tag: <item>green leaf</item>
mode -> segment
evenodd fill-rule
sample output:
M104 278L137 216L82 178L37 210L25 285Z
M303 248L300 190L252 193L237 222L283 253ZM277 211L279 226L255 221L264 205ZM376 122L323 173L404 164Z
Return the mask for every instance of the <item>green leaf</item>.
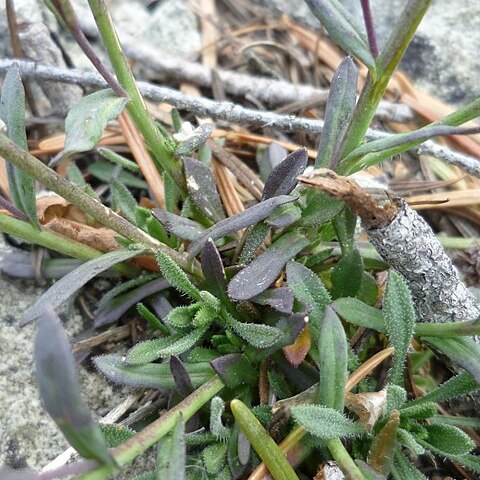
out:
M165 319L165 323L172 327L174 329L182 332L184 331L188 331L191 329L193 322L193 317L198 306L197 304L190 306L180 306L175 308L170 311Z
M243 323L238 321L230 315L225 315L225 318L229 327L233 329L236 333L254 347L262 349L267 348L275 344L282 336L282 331L277 328L270 326L261 324L249 323Z
M338 214L334 217L332 222L335 230L336 235L341 247L342 255L345 255L352 251L354 245L355 233L358 217L352 212L350 208L346 207Z
M123 357L119 355L104 355L98 356L93 359L95 365L100 372L104 374L106 378L115 383L129 386L137 388L170 389L174 387L175 383L170 370L168 363L149 363L141 365L129 365L125 364ZM206 362L198 363L183 363L195 388L199 387L213 376L214 372L213 368Z
M102 464L114 465L115 463L108 450L106 443L99 426L93 419L87 406L82 400L73 356L65 333L58 318L53 311L44 309L40 317L37 335L35 341L35 366L38 385L44 407L56 423L72 447L74 447L83 458L99 460Z
M238 260L238 264L246 264L252 261L258 248L262 245L268 232L270 228L266 222L261 222L249 227L245 233L242 239L243 243L242 249Z
M448 357L456 364L462 367L470 373L476 381L480 383L480 347L472 338L460 337L445 338L429 337L422 337L422 340L424 340L439 350Z
M203 328L197 329L187 334L177 334L167 337L140 342L130 349L126 357L125 362L130 365L145 364L161 358L165 358L174 355L178 355L185 352L199 341L207 331L207 327Z
M410 342L415 326L415 315L413 303L408 288L402 278L395 271L391 270L389 274L383 308L385 320L385 324L390 341L395 350L392 368L390 375L390 383L401 384L403 377L403 371Z
M236 421L267 468L275 480L299 480L294 470L282 452L260 423L246 405L238 399L234 399L230 404L231 409Z
M340 317L346 321L355 325L375 330L382 333L386 332L384 317L382 311L376 308L370 306L358 299L354 298L339 298L333 302L331 306Z
M336 199L325 192L309 189L306 195L306 206L302 213L301 225L319 227L331 220L342 211L345 205L341 200Z
M347 368L348 358L348 345L343 326L340 320L334 311L329 307L327 307L323 320L320 326L320 334L318 344L318 359L320 376L319 378L318 403L343 413L344 405L345 386L348 374Z
M6 125L8 137L25 151L28 151L27 139L25 128L25 94L18 66L15 62L8 70L4 80L0 101L0 117ZM7 170L9 186L11 192L14 205L25 214L33 225L40 229L36 211L36 196L34 179L7 161Z
M358 74L358 69L353 61L350 57L346 57L339 66L335 72L332 79L324 118L325 118L324 127L321 134L315 166L317 168L325 168L329 167L334 169L339 160L338 156L342 153L342 142L354 110L356 101Z
M282 206L278 207L264 222L271 227L279 229L281 228L285 228L301 219L302 211L297 205L293 204L289 204Z
M108 121L112 120L118 117L125 107L129 98L117 96L112 90L106 89L89 95L81 99L69 112L66 118L65 123L66 140L63 155L64 158L74 153L88 151L94 148L100 139Z
M452 416L444 415L436 415L430 418L431 423L440 424L451 425L459 427L464 427L469 428L480 429L480 419L475 417Z
M217 396L212 399L210 405L210 430L217 440L225 441L229 438L230 434L230 429L224 426L222 422L222 416L224 412L225 407L225 403L221 397Z
M394 458L393 475L394 480L428 480L411 462L410 460L397 450Z
M111 185L110 185L113 197L116 207L120 209L124 217L128 220L133 224L136 225L136 210L138 206L137 202L126 186L121 183L116 179L111 182Z
M234 276L228 286L228 290L229 296L235 300L247 300L263 292L275 281L287 262L305 248L309 243L308 239L304 236L298 233L287 233L281 237L247 266Z
M233 353L218 357L211 362L211 365L215 371L228 388L233 389L244 384L251 385L256 384L258 377L258 372L251 364L245 355Z
M460 455L469 453L475 446L475 444L471 438L464 432L458 428L450 425L432 424L434 425L425 425L425 427L428 432L428 438L424 441L426 442L440 452L449 455Z
M334 409L318 405L304 405L291 408L291 412L295 421L304 427L307 432L322 440L327 440L342 437L355 437L365 434L364 428L359 424L347 418L341 413Z
M109 448L113 448L120 445L134 436L136 432L130 428L126 426L118 424L113 424L99 423L100 428L103 436Z
M356 18L348 12L338 0L306 0L307 5L309 6L314 15L318 18L333 40L337 44L348 53L360 59L371 71L375 72L375 60L371 54L367 38L361 25L358 23Z
M99 161L88 165L87 170L93 176L106 183L110 183L111 180L118 167L107 162L103 162ZM148 183L129 172L122 170L115 178L124 185L128 187L143 189L148 190Z
M407 404L402 406L399 411L402 419L424 419L429 418L435 415L437 411L437 405L433 402L427 402L410 406Z
M227 443L215 443L211 445L206 447L202 452L202 457L205 469L209 475L214 475L218 474L225 464L227 457L227 451L228 447Z
M161 252L156 252L156 259L165 278L175 289L193 299L198 301L202 299L200 292L190 281L186 275L174 261L167 255Z
M185 434L185 424L182 416L180 413L177 423L172 432L161 438L157 445L157 463L155 471L156 476L156 480L183 480L185 477L186 455Z
M24 325L34 320L40 316L45 308L55 309L65 301L94 277L117 264L139 255L141 255L147 250L134 248L114 251L93 259L87 262L63 277L54 284L39 298L35 304L26 310L20 325Z
M451 399L467 395L476 391L480 390L480 383L476 381L470 373L467 372L463 372L451 378L431 392L408 403L407 406L428 402L440 403Z
M113 163L134 173L140 173L140 168L136 162L132 161L113 151L102 147L97 149L98 153L108 160L109 160Z
M332 286L331 294L333 299L344 297L353 297L357 294L361 287L363 272L363 263L362 258L358 249L354 249L349 253L342 257L337 263L334 268L331 276Z
M293 291L296 298L304 302L313 309L309 312L309 323L311 334L313 351L317 351L318 347L318 342L320 327L325 311L326 306L330 303L331 299L329 294L325 287L317 275L308 268L297 262L292 261L287 264L286 270L288 285Z
M405 429L399 428L397 434L397 438L401 444L412 451L415 455L420 455L425 453L425 448L417 442L415 437L412 433Z
M210 168L204 164L191 158L186 157L183 160L186 182L188 191L193 201L200 211L204 215L215 223L225 219L225 215L219 195L217 191L216 183Z
M397 410L401 408L405 404L407 400L407 392L403 387L390 383L387 387L387 396L385 414L386 416L390 416L390 415L393 410Z

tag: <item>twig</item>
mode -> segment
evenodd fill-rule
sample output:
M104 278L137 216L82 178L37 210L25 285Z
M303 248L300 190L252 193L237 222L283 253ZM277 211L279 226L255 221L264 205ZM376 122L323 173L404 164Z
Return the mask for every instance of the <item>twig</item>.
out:
M170 104L181 110L186 110L200 116L209 116L215 119L227 121L231 123L270 128L290 132L301 132L309 134L320 134L323 128L323 121L282 115L245 108L229 102L218 102L203 98L197 98L182 94L177 90L157 86L144 82L138 82L141 93L147 98L151 100ZM97 73L43 66L36 63L9 59L0 59L0 73L5 73L15 60L18 64L22 75L39 80L51 80L64 83L81 85L99 88L104 88L108 85ZM476 158L462 154L439 145L431 141L427 141L413 148L417 153L438 158L453 165L457 166L473 176L480 177L480 163ZM366 134L366 140L375 140L388 137L390 133L369 129Z

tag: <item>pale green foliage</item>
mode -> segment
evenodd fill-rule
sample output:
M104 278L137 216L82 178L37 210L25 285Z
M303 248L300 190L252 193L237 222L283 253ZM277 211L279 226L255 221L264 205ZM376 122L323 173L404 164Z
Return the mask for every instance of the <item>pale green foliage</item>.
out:
M227 440L230 434L230 429L224 426L222 422L222 415L224 411L225 407L225 403L221 397L216 396L211 400L210 407L210 430L213 435L219 440L223 441Z
M116 207L120 209L124 217L132 223L135 224L136 222L136 210L138 205L135 199L126 186L117 180L113 180L111 183L111 188L114 202L116 203Z
M123 443L134 436L136 432L130 428L122 425L116 424L111 424L99 423L101 431L109 448L115 447Z
M195 314L197 306L195 304L195 309L192 309L192 306L180 306L175 308L171 310L165 319L166 323L173 328L180 331L189 330L192 325L193 315Z
M227 314L223 317L226 318L229 326L241 337L251 345L257 348L267 348L271 346L282 337L282 332L277 328L262 324L244 323L238 321L229 315Z
M441 452L451 455L461 455L470 452L475 446L473 440L464 432L458 428L450 425L433 424L427 426L428 436L426 442Z
M397 434L397 438L401 444L409 449L417 455L421 455L425 452L425 448L417 442L414 436L409 431L399 427Z
M218 473L222 468L225 464L226 460L228 446L227 443L215 443L208 446L202 451L202 457L204 465L206 470L210 475L214 475Z
M422 419L429 418L435 415L437 411L436 404L432 402L424 402L426 403L410 406L406 406L400 409L402 419L406 418L415 419Z

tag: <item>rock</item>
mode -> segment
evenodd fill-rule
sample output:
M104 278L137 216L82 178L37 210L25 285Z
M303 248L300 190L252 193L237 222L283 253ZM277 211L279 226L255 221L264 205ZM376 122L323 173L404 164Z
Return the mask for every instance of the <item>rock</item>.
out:
M480 59L477 46L480 42L480 3L469 0L435 0L432 4L421 23L418 30L401 63L401 67L419 88L439 97L445 101L460 106L480 96L480 84L478 80L480 73ZM380 47L383 44L407 1L403 0L392 0L387 4L381 0L371 0L371 6ZM303 3L300 7L297 2L291 2L287 0L253 0L267 9L290 14L293 18L306 24L311 27L318 28L319 24ZM340 0L353 13L363 25L363 18L359 0Z

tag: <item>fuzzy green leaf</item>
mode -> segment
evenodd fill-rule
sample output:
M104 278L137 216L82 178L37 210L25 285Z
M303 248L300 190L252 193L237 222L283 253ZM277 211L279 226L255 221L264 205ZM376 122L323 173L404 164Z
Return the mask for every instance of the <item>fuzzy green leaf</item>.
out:
M382 333L386 332L383 314L379 309L372 307L361 301L355 298L339 298L332 303L332 307L339 316L348 322L358 326L372 329Z
M116 203L117 208L119 208L125 218L135 225L136 223L136 210L138 205L135 199L126 186L121 183L116 179L111 182L111 188L114 202Z
M41 314L45 308L55 309L70 297L90 280L100 273L105 271L117 264L139 255L143 254L146 250L133 248L114 251L93 259L87 262L63 277L49 288L37 301L34 305L28 308L25 312L21 322L22 326L34 320Z
M348 53L360 59L370 70L375 71L375 60L370 51L369 44L361 24L358 23L356 18L352 16L338 0L306 0L307 5L309 6L314 15L318 18L333 40L337 44Z
M334 168L338 161L338 156L341 152L342 148L342 141L350 121L356 102L358 74L358 68L350 57L346 57L342 62L335 72L332 79L325 114L325 123L321 134L315 166L317 168L324 168L329 167Z
M409 459L408 459L399 451L397 451L394 458L393 472L395 480L428 480L412 463Z
M425 441L430 445L440 452L450 455L460 455L469 453L475 446L475 444L471 438L464 432L458 428L450 425L433 424L424 426L428 432L428 437Z
M157 262L166 280L176 289L180 292L197 301L201 300L200 291L191 282L186 275L174 261L167 255L161 252L157 252L156 255Z
M222 422L222 416L224 412L225 407L225 403L221 397L217 396L212 399L210 405L210 430L217 440L225 441L229 438L230 434L230 429L224 426Z
M395 272L392 269L389 274L383 309L385 318L385 324L390 341L395 350L392 368L390 375L390 382L398 384L402 382L404 366L408 349L415 325L415 313L413 304L409 290L402 278Z
M192 307L196 308L198 304L195 304L195 306L180 306L175 308L171 310L165 319L165 323L170 326L174 329L180 331L187 331L192 328L194 312Z
M109 452L106 443L99 426L93 419L87 406L82 400L73 356L65 333L58 318L52 310L44 310L41 315L35 343L35 363L37 380L44 407L56 423L68 441L79 453L84 458L97 460L106 465L114 465L114 461Z
M233 277L228 286L228 292L230 297L236 300L247 300L265 291L276 279L287 262L305 248L309 243L306 237L298 233L291 232L284 235L274 243L269 248Z
M253 367L245 355L233 353L218 357L211 362L212 367L228 388L233 389L244 384L251 385L256 383L258 378L258 372Z
M397 438L401 444L411 450L414 454L419 455L425 453L425 448L416 441L415 437L412 433L405 429L399 428L397 434Z
M327 307L323 320L320 326L320 334L318 344L318 359L320 375L319 380L318 399L318 403L327 407L343 412L344 404L345 386L348 374L347 368L348 356L348 346L343 326L340 320L334 311L329 307Z
M336 410L318 405L303 405L291 408L291 412L295 421L304 427L307 432L322 440L326 440L341 437L356 437L364 434L365 430L361 425L352 421Z
M437 405L433 402L425 402L425 403L408 406L408 404L403 406L400 410L402 420L406 418L411 419L424 419L429 418L435 415L437 411Z
M357 215L352 212L350 208L346 207L338 214L334 217L332 223L341 249L342 255L345 255L352 251L354 244L356 227L358 218Z
M422 337L422 339L435 347L448 357L456 364L462 367L472 375L476 381L480 383L480 347L472 338L460 337L445 338L429 337Z
M390 416L390 414L393 410L397 410L401 408L405 404L407 400L407 393L404 388L394 384L389 384L387 387L387 392L385 414L386 416Z
M113 163L134 173L140 172L140 168L136 162L132 161L113 151L102 147L97 149L98 153L108 160L109 160Z
M430 418L431 423L451 425L459 427L464 427L471 428L480 429L480 418L472 417L455 416L441 415L436 415Z
M95 177L106 183L110 182L114 173L118 167L107 162L100 161L91 164L87 167L87 171ZM143 189L148 189L148 183L129 172L122 170L116 178L119 182L128 187Z
M130 365L146 364L155 360L183 353L196 344L203 336L206 332L207 328L203 328L194 330L186 335L182 334L176 334L169 337L145 341L137 344L130 349L126 357L125 362Z
M81 99L69 112L66 118L65 123L66 141L63 156L66 157L74 153L87 151L93 149L100 139L108 121L112 120L118 117L125 107L128 101L128 98L117 96L112 90L106 89L89 95Z
M99 425L103 436L109 448L113 448L120 445L134 436L136 432L130 428L123 425L117 424L110 424L100 423Z
M230 315L227 316L227 325L234 330L237 334L254 347L262 349L267 348L275 344L283 335L282 331L277 328L268 325L249 323L243 323L238 321Z
M156 476L156 480L183 480L185 477L186 455L185 434L185 424L182 415L180 415L177 423L172 432L160 439L157 445L157 463L155 471Z
M258 249L263 243L266 236L270 229L269 225L265 222L260 222L248 228L242 240L243 242L243 246L239 257L238 264L246 264L252 261L254 257L255 253Z
M342 211L345 205L342 201L335 198L324 192L311 189L307 191L306 198L306 205L302 213L302 218L300 223L304 226L310 226L319 227L331 220Z
M353 297L357 294L361 287L363 272L363 263L362 258L358 249L354 249L349 253L342 257L335 266L331 275L332 287L331 293L334 299L344 297Z
M25 94L18 66L15 62L8 70L4 81L0 101L0 117L6 125L8 137L25 151L28 151L27 139L25 128ZM31 223L40 229L40 226L37 218L36 207L36 196L34 179L8 162L7 167L8 181L14 205L27 216Z
M98 370L105 375L107 379L115 383L129 386L137 388L170 389L174 387L175 383L169 367L168 363L149 363L141 365L126 365L122 356L116 355L102 355L94 358L94 363ZM198 363L185 363L184 365L194 387L197 388L213 376L214 372L213 368L206 362Z
M225 464L227 457L227 451L228 447L227 443L215 443L211 445L206 447L202 452L202 457L205 469L209 475L214 475L218 474Z

